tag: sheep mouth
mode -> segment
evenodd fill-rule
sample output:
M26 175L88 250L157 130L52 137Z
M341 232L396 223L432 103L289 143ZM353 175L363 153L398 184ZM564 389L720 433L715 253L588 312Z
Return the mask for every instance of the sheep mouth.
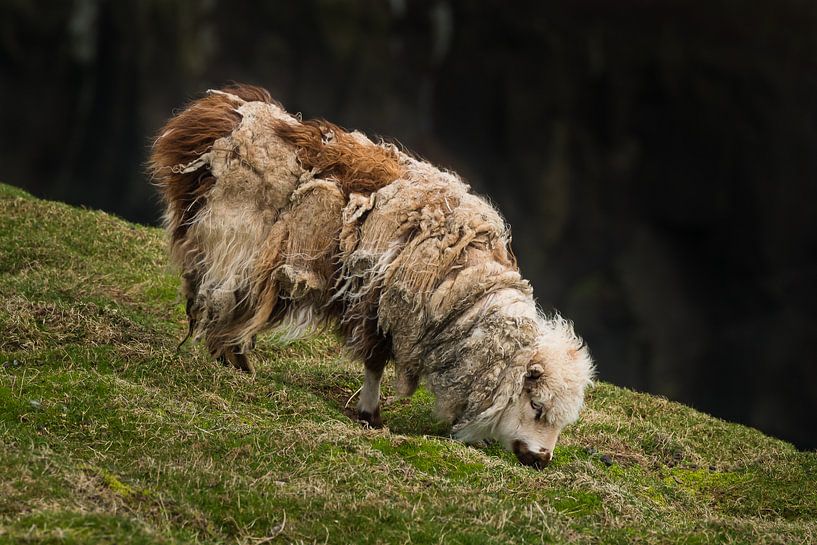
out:
M513 441L512 449L520 463L538 470L544 469L552 461L552 453L548 450L542 447L538 452L529 449L526 443L520 440Z

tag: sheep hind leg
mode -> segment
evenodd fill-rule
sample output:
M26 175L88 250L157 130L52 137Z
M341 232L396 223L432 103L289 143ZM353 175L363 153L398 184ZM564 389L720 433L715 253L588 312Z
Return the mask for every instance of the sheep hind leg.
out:
M216 359L225 366L231 365L240 370L251 374L255 374L255 370L254 366L245 353L241 351L240 347L236 346L228 346Z

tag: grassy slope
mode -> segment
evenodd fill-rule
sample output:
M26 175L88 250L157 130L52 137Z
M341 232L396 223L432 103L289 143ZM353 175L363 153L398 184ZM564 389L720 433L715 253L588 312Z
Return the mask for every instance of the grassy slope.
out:
M185 328L174 275L167 269L162 234L158 230L131 225L111 216L35 199L15 189L0 185L0 542L110 543L429 542L465 543L548 542L605 543L655 542L793 543L817 541L817 453L804 453L754 430L720 421L678 404L601 383L591 392L583 420L564 434L553 465L543 472L529 471L496 446L483 451L451 441L431 417L430 396L421 391L411 400L391 403L383 413L390 431L365 430L344 415L343 406L361 382L360 366L343 360L337 340L327 337L280 347L261 342L257 377L252 378L212 363L199 347L175 348Z

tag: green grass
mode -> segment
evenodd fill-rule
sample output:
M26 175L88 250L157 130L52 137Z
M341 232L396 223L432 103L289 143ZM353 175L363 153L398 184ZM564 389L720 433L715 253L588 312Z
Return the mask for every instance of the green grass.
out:
M582 421L564 432L553 465L540 473L521 466L496 444L479 450L451 440L432 416L433 398L421 389L413 399L387 402L383 415L390 430L365 430L347 417L344 407L361 382L361 365L346 360L337 340L328 336L278 347L267 338L259 346L255 378L213 363L199 346L176 347L186 328L175 275L166 264L163 233L99 213L35 199L19 190L0 184L0 543L575 543L817 543L817 456L748 428L721 421L675 403L601 383L591 390Z

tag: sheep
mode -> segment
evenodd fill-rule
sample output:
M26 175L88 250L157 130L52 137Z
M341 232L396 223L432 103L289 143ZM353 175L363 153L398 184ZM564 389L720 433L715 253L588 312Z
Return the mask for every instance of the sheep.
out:
M381 427L380 382L387 362L394 363L398 394L410 397L422 379L436 398L436 415L450 424L453 436L470 444L496 439L525 465L543 469L550 461L561 429L577 419L595 370L590 353L569 322L557 314L546 316L537 308L529 282L522 277L510 247L509 228L498 211L453 173L438 168L393 146L320 120L303 121L287 113L263 88L239 85L212 92L195 101L168 122L155 140L150 164L152 175L163 197L171 260L180 268L190 334L204 343L212 355L221 362L254 373L249 355L257 334L267 329L284 338L298 338L329 326L341 331L351 356L363 362L365 375L357 407L359 420L372 427Z

